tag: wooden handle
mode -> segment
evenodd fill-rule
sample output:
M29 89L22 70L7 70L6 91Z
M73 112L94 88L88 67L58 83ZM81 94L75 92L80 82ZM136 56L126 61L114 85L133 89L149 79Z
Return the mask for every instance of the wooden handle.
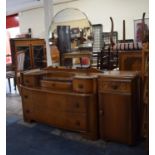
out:
M25 80L26 83L29 83L29 80Z
M80 121L77 120L76 123L77 126L80 126Z
M79 84L78 87L78 88L83 89L83 84Z
M118 85L112 85L112 87L115 91L118 87Z
M24 98L27 99L29 97L26 95L24 95Z
M76 108L79 108L79 103L76 103Z

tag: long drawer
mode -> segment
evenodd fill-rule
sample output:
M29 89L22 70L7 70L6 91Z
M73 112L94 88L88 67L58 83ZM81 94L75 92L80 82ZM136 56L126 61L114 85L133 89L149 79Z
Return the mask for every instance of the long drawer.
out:
M79 130L85 130L86 132L87 128L87 115L85 114L79 113L81 114L77 113L66 113L65 124L66 127L70 129Z
M87 97L75 96L67 96L66 100L66 104L65 108L66 106L65 110L68 112L73 112L82 113L86 113L87 111L88 106L87 108L88 104L86 103L88 102Z
M101 93L108 92L112 92L116 93L114 92L127 93L131 93L131 84L129 82L121 81L111 81L113 80L109 81L105 81L101 79L99 79L99 86L98 84L99 88L99 92Z
M53 90L62 90L71 91L72 89L72 83L70 82L65 82L53 81L41 80L41 87L49 88Z
M26 86L31 87L39 86L39 77L29 76L24 76L23 80L23 84Z

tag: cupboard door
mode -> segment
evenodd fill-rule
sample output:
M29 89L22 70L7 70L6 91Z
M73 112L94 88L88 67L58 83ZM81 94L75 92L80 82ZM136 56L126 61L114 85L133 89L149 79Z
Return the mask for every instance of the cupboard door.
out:
M32 68L31 64L32 64L31 56L30 51L30 46L17 46L16 49L16 51L25 51L25 55L24 66L24 70L27 70Z
M44 59L44 46L42 45L34 45L36 46L32 46L32 50L33 54L32 53L33 57L33 67L36 68L43 68L44 66L44 61L43 63Z
M131 97L130 95L126 95L105 93L101 93L99 97L99 111L100 115L99 119L100 123L100 135L102 139L111 140L130 143L133 137L132 128L132 112Z

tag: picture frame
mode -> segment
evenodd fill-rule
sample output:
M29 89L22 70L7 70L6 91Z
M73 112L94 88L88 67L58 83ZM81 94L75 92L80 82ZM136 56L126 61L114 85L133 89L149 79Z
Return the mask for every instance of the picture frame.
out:
M142 42L142 19L136 19L138 20L134 20L134 41L137 42ZM145 31L149 31L149 18L145 18L145 27L143 27L147 30Z

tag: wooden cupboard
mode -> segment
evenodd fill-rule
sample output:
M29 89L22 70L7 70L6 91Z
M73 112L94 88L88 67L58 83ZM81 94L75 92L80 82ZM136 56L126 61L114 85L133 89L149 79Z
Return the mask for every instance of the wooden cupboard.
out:
M141 51L142 50L138 50L136 51L120 51L119 54L119 70L124 71L141 71L142 60Z
M99 104L99 129L101 139L120 142L130 144L135 144L138 138L139 138L140 120L140 101L139 78L137 73L135 72L122 72L116 71L118 72L112 71L114 72L107 72L106 74L99 76L98 81Z

